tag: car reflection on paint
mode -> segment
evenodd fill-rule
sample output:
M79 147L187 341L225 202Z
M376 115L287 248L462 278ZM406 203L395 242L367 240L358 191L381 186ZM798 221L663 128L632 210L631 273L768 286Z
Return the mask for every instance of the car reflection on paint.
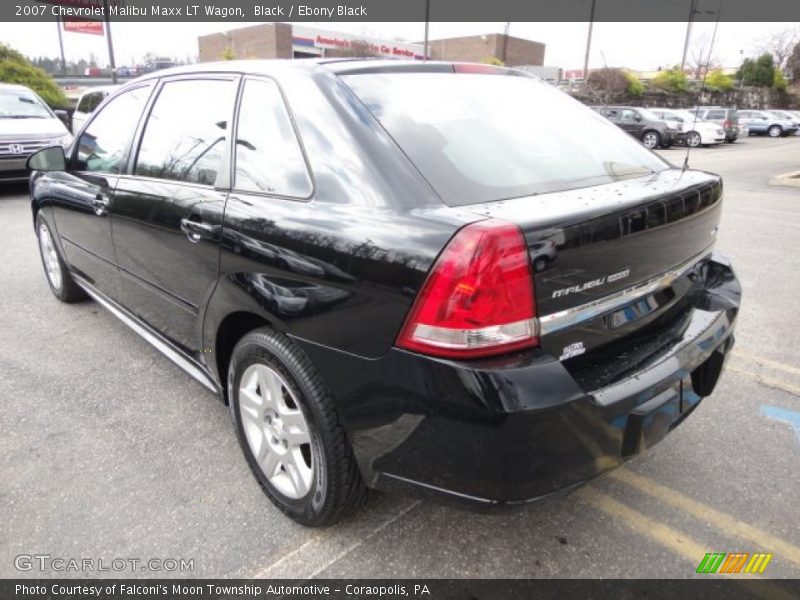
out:
M548 268L557 258L557 250L556 243L552 240L545 240L530 244L529 251L531 262L536 272L541 272Z
M330 263L302 255L294 251L261 241L235 231L226 231L225 238L228 246L237 254L247 255L249 253L262 260L266 259L270 263L283 270L298 274L316 277L322 277L342 281L353 281L353 277Z
M260 299L263 306L277 315L284 318L289 318L312 315L349 298L351 294L345 290L328 286L321 286L300 281L282 278L271 278L259 273L240 273L233 276L236 282Z

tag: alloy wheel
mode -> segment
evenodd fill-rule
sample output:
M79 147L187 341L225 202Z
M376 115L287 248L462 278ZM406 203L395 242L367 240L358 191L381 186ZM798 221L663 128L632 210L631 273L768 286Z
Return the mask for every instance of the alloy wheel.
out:
M651 132L646 134L643 138L643 143L646 148L650 149L654 149L658 144L658 138L657 134Z
M689 147L696 147L700 146L701 142L701 136L696 132L690 132L686 138L686 142Z
M61 267L59 259L52 236L48 227L44 222L40 222L38 234L40 249L47 277L51 285L57 290L61 289L63 278Z
M282 377L269 366L258 363L248 367L241 378L238 394L242 424L249 447L259 467L269 482L278 492L291 499L300 499L308 493L312 486L314 471L310 429L294 394Z

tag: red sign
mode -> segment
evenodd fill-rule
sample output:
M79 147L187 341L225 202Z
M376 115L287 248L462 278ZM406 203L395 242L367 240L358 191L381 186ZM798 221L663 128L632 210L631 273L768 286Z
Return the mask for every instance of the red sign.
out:
M104 35L104 26L103 22L95 21L68 19L64 19L63 26L65 32L81 33L85 34Z
M103 0L36 0L42 3L47 4L72 7L81 8L92 8L101 9L105 6ZM119 0L109 0L109 6L116 6L119 4Z

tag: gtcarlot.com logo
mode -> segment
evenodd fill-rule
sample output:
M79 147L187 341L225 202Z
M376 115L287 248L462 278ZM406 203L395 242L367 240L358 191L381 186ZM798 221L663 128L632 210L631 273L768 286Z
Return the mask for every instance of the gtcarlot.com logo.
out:
M754 574L763 573L774 555L770 553L706 553L697 568L695 573L706 574L724 574L747 573Z
M84 572L179 572L194 571L194 559L176 558L150 558L146 559L136 558L93 558L83 557L79 558L61 557L54 557L48 554L21 554L15 557L14 564L15 568L20 571Z

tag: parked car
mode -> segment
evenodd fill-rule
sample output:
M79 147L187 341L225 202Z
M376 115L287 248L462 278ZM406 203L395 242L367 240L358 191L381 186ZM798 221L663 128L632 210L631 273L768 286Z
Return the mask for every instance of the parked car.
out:
M721 125L706 121L685 110L654 108L650 111L664 121L675 121L681 125L681 130L677 137L677 141L684 143L691 147L724 143L726 138L725 132Z
M696 107L688 111L696 115L701 119L721 125L726 134L726 142L731 143L735 142L740 136L747 137L748 132L744 130L737 109L728 107L712 106L707 106L703 107Z
M659 147L666 148L670 147L677 139L680 129L675 123L669 123L659 118L647 109L634 107L618 106L604 106L595 109L613 123L640 141L647 149L654 149Z
M5 84L0 83L0 181L28 180L29 174L25 164L29 156L40 149L55 145L68 146L73 140L63 121L68 118L65 111L53 112L37 94L27 87L21 85Z
M768 112L776 117L776 118L786 120L792 122L795 127L795 135L800 129L800 114L795 113L797 112L782 110L776 110L770 109Z
M161 70L172 68L176 66L176 62L169 60L158 60L147 63L144 67L139 70L142 74L151 73Z
M739 113L740 122L744 123L748 126L750 135L767 135L774 138L793 134L797 131L798 127L793 121L774 115L767 111L755 110L740 110Z
M72 130L73 134L77 134L87 119L102 101L112 92L120 86L98 86L86 89L79 98L72 116Z
M417 491L485 505L528 501L570 489L652 446L683 420L715 387L732 344L741 288L727 258L712 250L721 214L722 183L714 173L677 169L577 101L534 77L487 65L341 58L333 61L233 61L160 71L126 84L97 109L67 154L61 146L44 149L30 159L32 212L46 278L54 296L65 303L93 297L227 403L246 462L269 498L287 515L305 525L331 524L364 502L367 488ZM548 240L557 245L558 257L539 272L531 266L537 244ZM707 440L684 437L687 452L702 451Z
M529 245L529 252L532 268L537 272L545 270L557 257L557 244L552 240L547 239L540 242L535 242Z

